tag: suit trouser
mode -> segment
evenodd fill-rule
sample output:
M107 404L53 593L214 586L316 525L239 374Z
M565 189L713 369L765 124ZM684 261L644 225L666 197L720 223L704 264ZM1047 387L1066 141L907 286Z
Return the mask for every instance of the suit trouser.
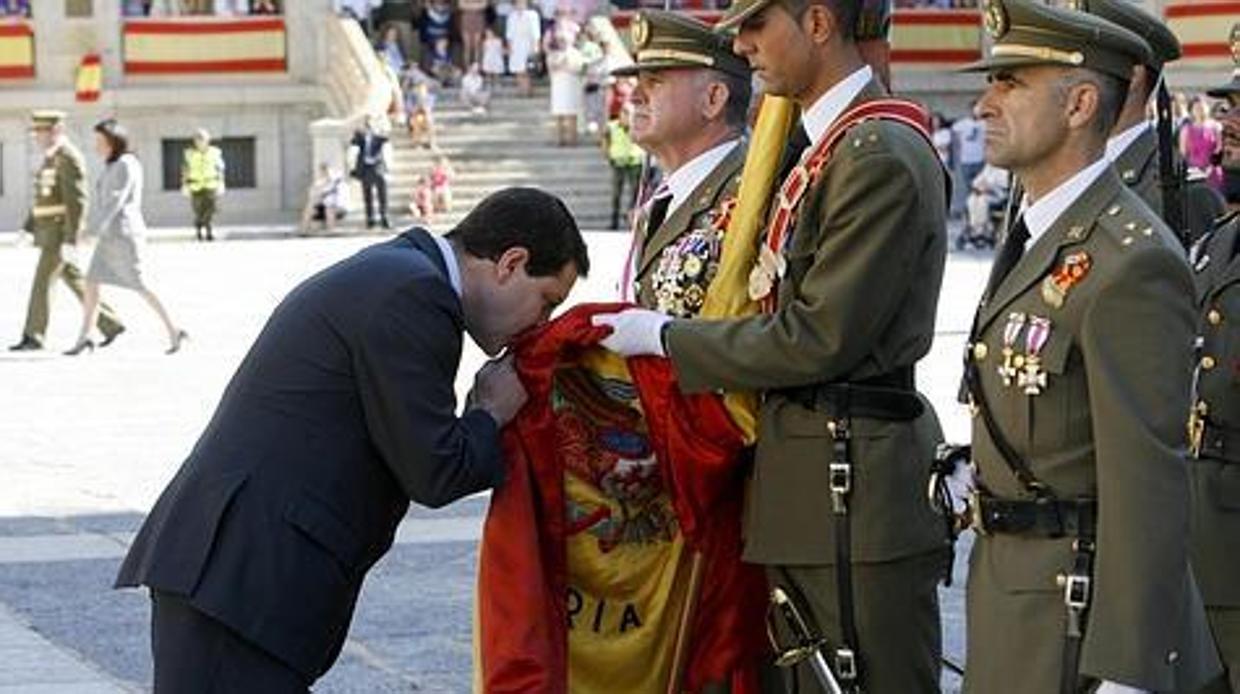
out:
M940 690L941 629L937 586L951 557L945 551L934 552L882 563L854 563L852 567L854 606L863 688L866 694L938 694ZM767 572L771 586L792 587L791 595L799 595L832 649L842 641L835 566L771 566ZM767 691L806 694L824 692L807 663L783 671L782 685ZM832 653L824 653L828 662L832 663Z
M1207 607L1207 616L1218 652L1224 667L1224 675L1201 690L1201 694L1240 694L1240 608Z
M361 179L366 219L366 224L373 225L376 221L374 199L377 193L378 201L378 219L386 221L388 208L387 193L387 185L385 176L376 172L363 172Z
M211 190L202 190L191 193L191 202L194 218L194 227L209 227L212 223L213 217L217 209L217 204L215 191Z
M72 263L63 258L60 244L53 243L41 248L32 284L23 335L42 342L49 322L51 284L58 275L78 299L82 300L84 292L84 282L82 272ZM101 302L97 325L101 332L109 336L122 330L123 326L115 312L105 303Z
M154 694L308 694L311 681L290 667L241 637L226 626L194 608L185 599L152 589L152 651L154 662Z

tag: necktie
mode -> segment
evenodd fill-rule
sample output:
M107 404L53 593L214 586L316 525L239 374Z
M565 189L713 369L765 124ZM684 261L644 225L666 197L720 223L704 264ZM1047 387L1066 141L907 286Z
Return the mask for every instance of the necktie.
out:
M798 122L786 145L781 158L779 173L779 180L783 181L799 160L803 152L811 144L803 123Z
M991 298L998 287L1022 257L1026 245L1030 237L1030 233L1025 223L1022 215L1008 232L1004 244L994 261L985 295L987 299Z
M666 184L662 184L656 191L650 202L649 212L645 229L647 237L657 231L665 218L673 197L671 191L667 188Z

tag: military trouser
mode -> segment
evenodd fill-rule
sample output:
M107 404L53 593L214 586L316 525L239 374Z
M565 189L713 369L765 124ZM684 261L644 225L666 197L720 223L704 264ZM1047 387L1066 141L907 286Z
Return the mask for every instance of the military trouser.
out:
M1224 668L1224 674L1201 690L1201 694L1240 694L1240 608L1232 607L1207 607L1207 616Z
M216 193L212 190L201 190L191 193L191 203L194 219L194 227L199 228L211 227L213 217L217 209Z
M942 640L937 587L951 555L943 550L882 563L854 563L851 569L862 688L866 694L939 694L940 686ZM783 587L809 611L812 621L828 640L827 662L833 662L829 648L841 643L842 629L839 618L839 601L836 587L837 573L834 566L771 566L767 572L770 585ZM814 694L824 691L806 661L783 672L782 686L778 682L773 689L764 682L764 687L769 693ZM781 643L786 642L786 635L781 634Z
M77 266L63 258L60 244L51 243L41 248L32 285L23 335L42 343L44 339L49 320L51 284L58 275L81 302L84 292L84 282L82 273ZM122 331L123 327L115 312L106 304L101 301L97 324L99 329L106 337Z

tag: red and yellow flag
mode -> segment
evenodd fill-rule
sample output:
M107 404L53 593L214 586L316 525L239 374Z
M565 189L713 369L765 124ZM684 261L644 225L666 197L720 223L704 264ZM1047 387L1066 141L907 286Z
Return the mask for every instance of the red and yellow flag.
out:
M81 61L77 70L75 85L75 99L79 102L93 102L98 100L101 94L102 82L102 68L99 54L92 53L84 56Z

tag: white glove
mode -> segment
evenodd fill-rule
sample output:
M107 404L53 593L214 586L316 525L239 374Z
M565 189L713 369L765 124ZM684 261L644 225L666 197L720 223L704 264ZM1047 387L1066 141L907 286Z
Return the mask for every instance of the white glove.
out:
M1140 689L1109 681L1103 681L1097 689L1095 694L1149 694L1148 690Z
M602 346L624 357L647 355L666 356L662 345L662 330L664 325L671 320L670 316L659 312L643 309L629 309L615 314L599 314L592 317L592 324L596 326L611 326L614 332L600 342Z
M976 489L976 483L972 465L965 463L957 464L954 471L943 480L945 484L951 499L953 513L958 516L967 512L972 494Z

